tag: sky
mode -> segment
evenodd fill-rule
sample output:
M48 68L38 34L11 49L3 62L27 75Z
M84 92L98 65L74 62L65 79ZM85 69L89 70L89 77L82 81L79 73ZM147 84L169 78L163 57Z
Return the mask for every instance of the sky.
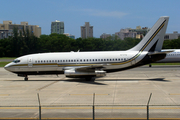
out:
M58 20L64 22L65 32L75 36L77 38L81 37L80 26L84 26L85 22L89 22L92 27L93 25L93 37L99 38L101 34L106 33L110 34L114 34L124 28L136 28L136 26L146 27L151 28L155 23L161 16L168 16L170 17L166 33L173 33L173 31L178 31L180 34L180 0L1 0L0 11L1 11L0 18L0 23L3 23L3 21L10 20L14 24L19 24L23 21L27 21L29 25L39 25L41 28L41 33L44 34L49 35L51 31L51 22Z

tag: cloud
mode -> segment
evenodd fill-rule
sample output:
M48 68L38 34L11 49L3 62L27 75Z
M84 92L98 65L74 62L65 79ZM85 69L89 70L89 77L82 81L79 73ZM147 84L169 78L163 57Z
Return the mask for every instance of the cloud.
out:
M89 14L89 15L103 17L108 17L121 18L127 15L128 15L128 13L117 11L105 11L101 10L89 9L84 9L83 11Z

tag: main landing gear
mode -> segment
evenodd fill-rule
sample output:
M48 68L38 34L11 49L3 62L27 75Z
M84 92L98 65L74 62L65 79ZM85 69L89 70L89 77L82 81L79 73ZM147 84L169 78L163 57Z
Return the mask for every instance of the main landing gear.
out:
M150 62L149 67L152 67L151 63Z
M28 81L28 77L29 76L25 75L24 81Z
M94 81L95 79L96 78L89 76L91 77L85 77L85 80L88 81Z

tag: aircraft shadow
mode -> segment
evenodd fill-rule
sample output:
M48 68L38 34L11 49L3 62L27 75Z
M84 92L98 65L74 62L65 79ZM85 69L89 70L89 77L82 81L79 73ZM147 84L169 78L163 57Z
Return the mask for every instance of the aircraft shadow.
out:
M160 78L146 79L125 79L121 78L113 79L102 79L104 78L100 79L101 78L97 79L93 79L90 81L86 81L85 79L81 78L71 78L69 79L64 79L56 80L58 79L54 80L53 79L51 80L42 80L44 79L40 80L39 79L37 80L31 80L31 79L27 81L21 80L4 80L7 81L12 81L16 82L15 81L27 82L40 81L38 82L43 81L52 81L57 82L55 81L59 82L57 81L70 82L76 82L88 84L101 85L108 85L104 83L100 83L100 82L105 81L130 81L128 82L133 81L153 81L166 82L170 82L170 80L165 80L165 78Z
M38 82L42 81L40 82L44 81L42 82L48 81L61 82L59 81L68 82L76 82L88 84L101 85L108 85L106 84L97 82L95 81L97 80L93 79L89 81L84 80L86 79L80 78L71 78L69 79L64 79L56 80L58 79L54 80L53 79L51 80L45 80L41 79L43 80L39 79L38 80L32 79L34 80L29 79L28 81L20 80L4 80L7 81L11 81L16 82L14 81L23 82L31 82L40 81Z
M86 80L82 78L77 78L75 79L71 78L73 79L61 80L59 81L70 82L76 82L88 84L101 85L108 85L106 84L97 82L95 81L97 80L93 79L89 81L86 81Z
M127 79L120 78L116 79L99 79L95 81L155 81L166 82L170 82L170 80L165 80L165 78L161 78L147 79Z

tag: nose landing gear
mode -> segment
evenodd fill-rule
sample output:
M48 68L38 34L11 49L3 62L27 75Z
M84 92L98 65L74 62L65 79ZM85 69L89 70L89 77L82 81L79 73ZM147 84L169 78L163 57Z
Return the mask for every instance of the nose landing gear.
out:
M23 77L24 77L24 81L28 81L28 75L24 74L18 74L18 76Z

